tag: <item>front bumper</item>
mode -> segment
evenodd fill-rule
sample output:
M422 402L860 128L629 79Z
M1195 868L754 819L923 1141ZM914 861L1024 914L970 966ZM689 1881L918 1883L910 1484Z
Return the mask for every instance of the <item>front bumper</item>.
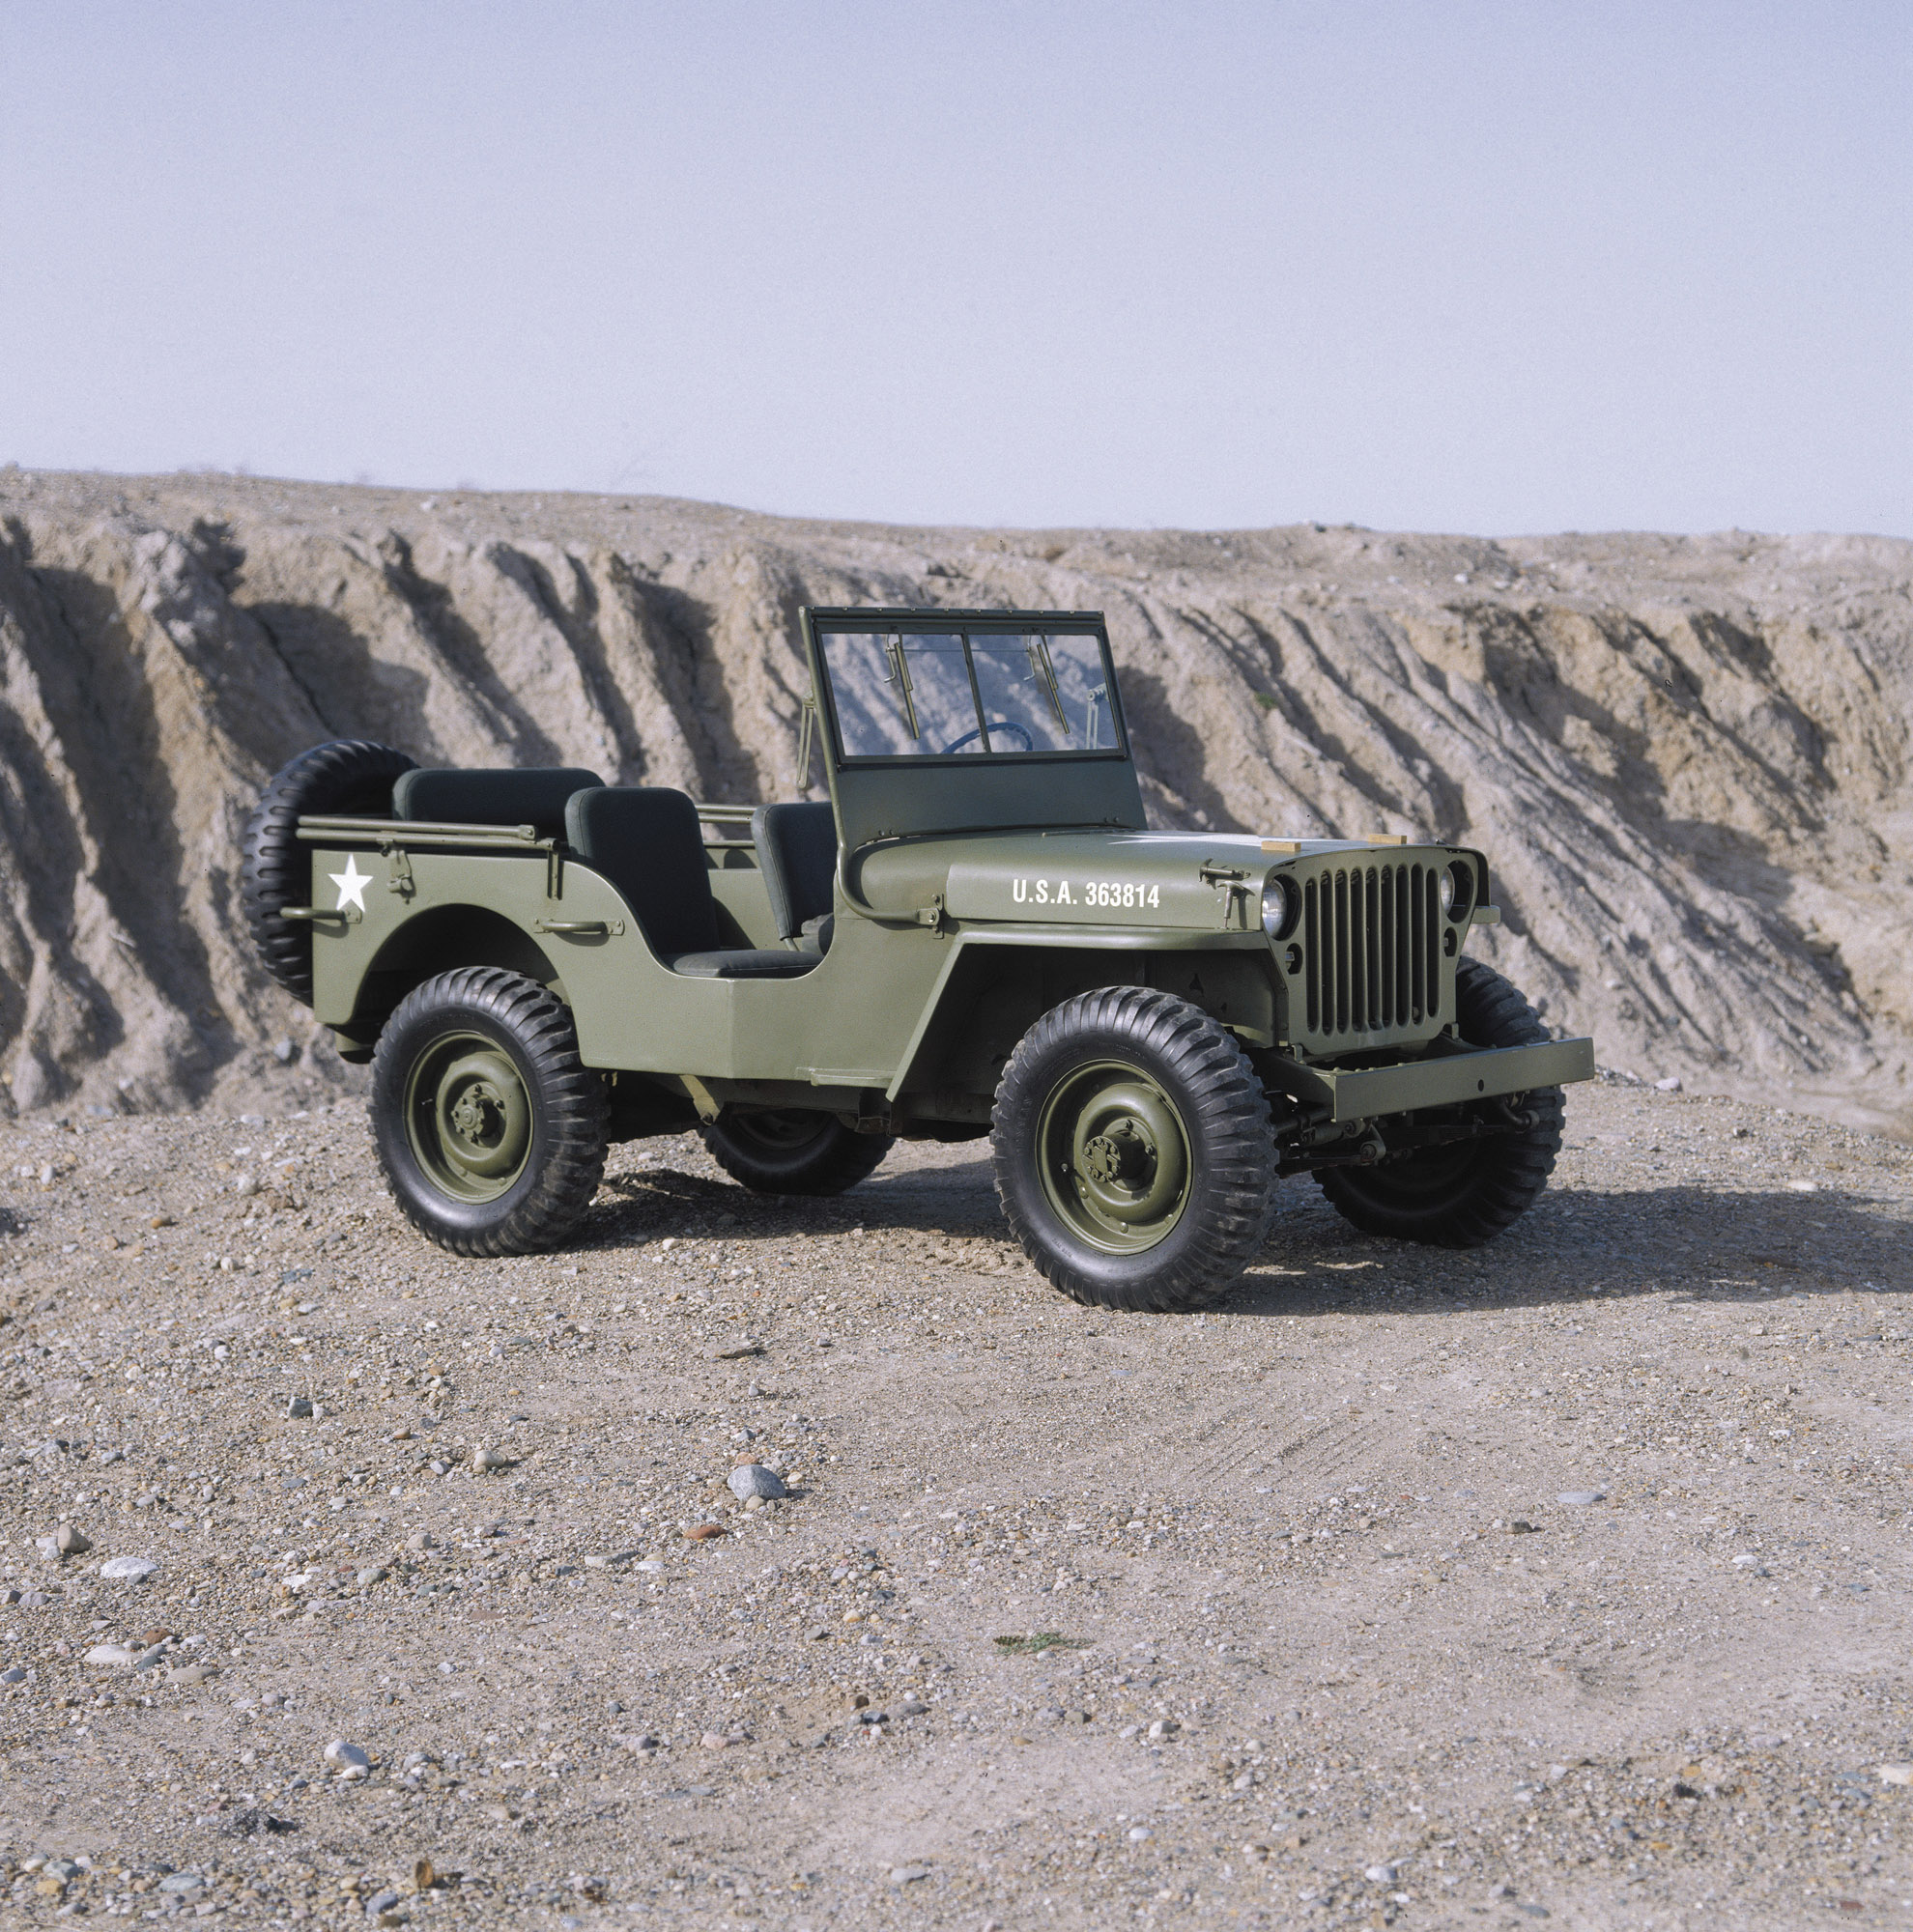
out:
M1499 1049L1476 1049L1445 1038L1438 1039L1423 1059L1390 1065L1355 1069L1312 1065L1281 1055L1262 1057L1266 1085L1310 1104L1328 1106L1332 1122L1353 1122L1527 1092L1592 1078L1595 1072L1592 1038L1580 1037Z

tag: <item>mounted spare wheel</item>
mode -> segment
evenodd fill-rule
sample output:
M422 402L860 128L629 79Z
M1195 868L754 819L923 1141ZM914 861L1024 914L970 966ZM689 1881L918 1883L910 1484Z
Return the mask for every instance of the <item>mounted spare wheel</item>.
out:
M1262 1245L1271 1212L1276 1160L1269 1105L1260 1082L1235 1038L1198 1007L1160 991L1125 985L1080 995L1046 1013L1020 1040L1002 1076L994 1107L993 1154L997 1190L1007 1216L1033 1263L1052 1284L1080 1302L1162 1313L1213 1306Z
M284 989L308 1006L313 992L311 924L282 917L283 911L311 903L310 849L298 838L298 820L303 815L391 816L393 782L415 762L402 752L368 741L332 741L311 749L287 764L269 781L248 820L243 839L242 905L264 968Z
M494 967L466 967L426 980L402 1001L382 1032L373 1062L372 1125L380 1162L403 1212L430 1239L457 1254L487 1257L548 1251L569 1236L598 1189L606 1158L608 1105L604 1076L583 1066L568 1007L536 980Z

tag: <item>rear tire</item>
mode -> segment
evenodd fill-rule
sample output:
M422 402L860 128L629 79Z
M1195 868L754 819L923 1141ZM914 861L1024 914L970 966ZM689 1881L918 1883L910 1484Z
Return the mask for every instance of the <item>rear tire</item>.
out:
M1345 1220L1365 1234L1451 1248L1475 1248L1498 1236L1524 1214L1543 1191L1560 1150L1564 1116L1564 1091L1557 1087L1529 1092L1524 1109L1536 1118L1532 1127L1408 1153L1368 1168L1347 1167L1323 1170L1315 1176L1322 1190ZM1457 1015L1463 1039L1472 1045L1492 1048L1548 1042L1552 1035L1521 993L1502 976L1478 960L1463 957L1457 969Z
M1263 1242L1273 1205L1275 1156L1269 1104L1260 1082L1235 1038L1203 1010L1165 992L1125 985L1079 995L1043 1015L1023 1037L1007 1065L995 1097L993 1158L999 1201L1026 1254L1051 1284L1079 1302L1156 1313L1196 1310L1217 1303Z
M722 1115L716 1122L699 1126L699 1132L713 1159L731 1177L753 1192L824 1197L840 1193L870 1177L895 1144L890 1136L856 1133L832 1115L789 1108L771 1112Z
M331 741L305 752L285 766L265 785L243 837L242 907L262 964L277 984L309 1007L312 997L312 931L309 923L283 920L282 908L309 904L312 892L311 848L298 838L298 819L305 813L390 817L392 783L415 762L404 753L369 741Z
M373 1062L372 1123L379 1159L400 1208L421 1234L455 1254L489 1257L549 1251L569 1237L598 1189L606 1158L608 1107L604 1078L581 1063L569 1009L536 980L494 967L468 967L430 979L406 997L383 1029Z

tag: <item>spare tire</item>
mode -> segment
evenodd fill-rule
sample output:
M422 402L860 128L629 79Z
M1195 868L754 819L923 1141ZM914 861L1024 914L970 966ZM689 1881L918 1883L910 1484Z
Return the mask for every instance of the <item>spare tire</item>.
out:
M246 825L243 844L242 903L262 964L276 982L303 1003L310 1005L313 987L311 928L306 922L281 919L282 909L311 903L310 850L296 836L299 818L312 813L389 817L393 782L415 762L402 752L368 741L332 741L308 750L282 768L267 784Z

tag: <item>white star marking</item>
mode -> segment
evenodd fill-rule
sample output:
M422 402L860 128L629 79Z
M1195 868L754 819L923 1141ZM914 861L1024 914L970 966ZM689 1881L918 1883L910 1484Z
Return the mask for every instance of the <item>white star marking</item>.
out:
M364 889L375 876L369 873L361 874L357 871L356 855L349 855L347 868L343 873L327 875L339 888L337 909L344 910L349 904L354 905L362 913L366 910L363 897Z

